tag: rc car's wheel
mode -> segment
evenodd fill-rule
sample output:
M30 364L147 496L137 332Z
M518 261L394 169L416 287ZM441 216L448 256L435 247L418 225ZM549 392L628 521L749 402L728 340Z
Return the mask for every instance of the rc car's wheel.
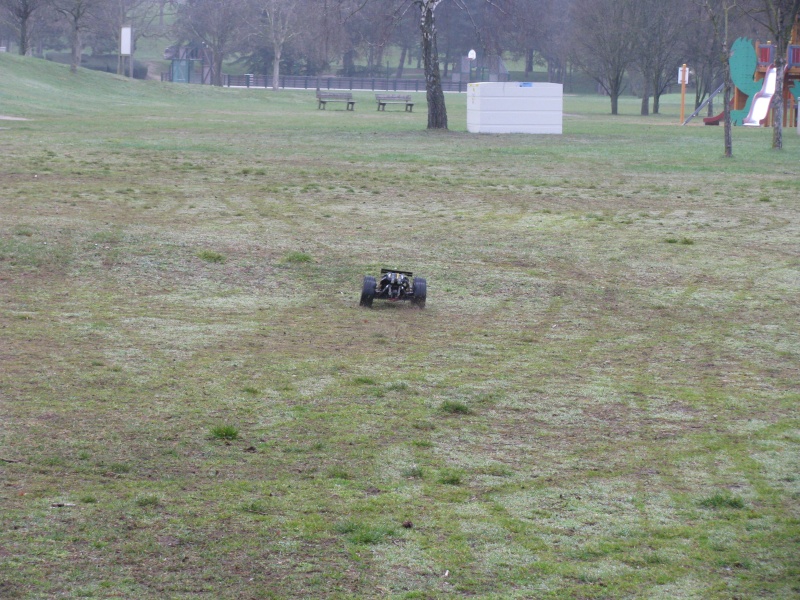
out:
M363 284L360 302L360 306L371 307L375 296L376 280L374 276L364 276Z
M413 283L412 289L413 295L412 303L424 309L426 301L426 290L427 288L425 279L420 277L415 277Z

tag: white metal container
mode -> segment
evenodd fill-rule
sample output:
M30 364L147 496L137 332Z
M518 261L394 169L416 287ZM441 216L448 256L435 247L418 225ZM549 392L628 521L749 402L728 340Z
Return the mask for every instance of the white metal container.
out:
M467 130L472 133L520 133L543 134L561 134L563 118L563 85L551 83L507 82L482 82L469 84L467 94Z

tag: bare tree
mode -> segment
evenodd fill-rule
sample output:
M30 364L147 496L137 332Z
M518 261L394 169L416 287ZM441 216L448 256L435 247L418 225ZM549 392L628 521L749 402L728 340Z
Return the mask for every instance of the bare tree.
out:
M34 14L45 4L45 0L0 0L0 8L10 17L9 20L16 28L19 34L19 55L27 55L30 51L30 30Z
M642 115L649 115L649 101L651 94L653 99L653 113L658 114L660 97L667 88L681 62L680 58L681 46L680 41L687 18L685 4L678 0L666 3L661 0L639 0L634 9L632 19L632 33L634 41L634 63L642 76L643 83L641 110Z
M547 65L549 81L563 83L568 59L566 50L569 46L571 21L567 18L570 12L571 0L532 0L528 2L515 2L509 5L504 25L510 34L516 56L524 56L526 77L533 71L537 57Z
M713 27L702 2L695 2L684 24L684 34L681 39L681 54L683 61L692 66L695 76L695 91L694 108L698 107L706 98L718 88L723 78L720 56L722 55L718 40L713 31ZM709 102L708 116L713 116L713 102Z
M441 81L436 35L435 12L443 0L414 0L414 5L419 9L419 25L422 37L422 54L426 86L426 95L428 106L428 129L448 129L446 106Z
M783 148L784 74L787 62L787 54L793 28L800 13L800 0L754 0L745 6L745 12L770 32L775 45L774 65L777 73L775 93L772 100L773 116L773 135L772 146L775 150Z
M721 53L720 59L723 65L724 81L723 103L724 117L724 157L733 157L732 146L732 127L730 105L733 85L731 79L729 41L729 29L733 11L737 9L738 0L702 0L706 12L712 24L715 38L718 42Z
M122 26L132 26L132 44L130 60L131 76L133 72L134 55L137 40L152 34L157 27L156 23L159 18L160 6L152 0L106 0L94 10L95 32L98 37L111 41L118 54L117 74L123 74L124 68L123 58L119 53L121 32Z
M618 115L618 101L624 87L626 72L633 60L633 36L630 29L635 0L577 0L572 15L575 25L575 47L574 62L603 88L611 99L611 115Z
M542 45L540 51L547 64L548 74L548 81L562 83L567 83L567 74L570 68L570 56L572 51L571 42L573 38L573 29L574 25L570 17L572 9L572 0L550 0L550 9L545 14L542 28L543 32Z
M447 78L450 67L460 68L461 58L468 55L469 50L474 49L480 57L486 57L494 54L494 46L491 40L492 36L481 30L483 26L490 27L482 18L483 14L477 14L482 7L483 0L471 0L467 2L458 1L446 2L440 6L436 13L437 36L437 44L439 51L440 63L443 67L442 77ZM417 26L417 38L420 30Z
M254 0L254 7L258 18L256 22L263 26L265 36L272 49L272 89L278 91L280 83L280 67L283 51L286 44L301 32L301 21L300 16L309 12L303 2L296 1L288 2L284 0Z
M176 32L185 40L200 42L209 50L211 58L211 84L218 86L222 86L222 64L225 58L233 52L242 43L241 34L246 21L247 10L243 0L186 0L177 7Z
M421 35L421 55L424 71L428 109L428 129L448 129L447 112L441 80L441 75L437 37L438 33L436 21L437 9L444 4L446 0L399 0L394 11L394 25L401 23L403 18L412 8L417 14L419 31ZM470 3L487 4L497 7L516 0L452 0L454 4L461 10L467 11ZM358 11L370 0L349 0L357 4ZM371 0L376 3L382 0ZM474 20L471 26L475 27Z
M402 77L406 62L410 55L411 49L415 47L418 43L418 37L416 34L416 19L406 18L402 18L396 25L392 33L392 41L396 46L400 48L400 55L395 73L395 77L399 79Z
M60 16L66 28L70 42L71 54L70 71L75 73L81 63L83 44L83 35L90 26L90 22L94 12L103 0L49 0L50 5Z

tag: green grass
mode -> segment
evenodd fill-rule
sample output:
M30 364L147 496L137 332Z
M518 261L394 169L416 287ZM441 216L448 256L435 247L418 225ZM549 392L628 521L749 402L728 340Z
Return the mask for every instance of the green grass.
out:
M702 499L698 503L701 507L708 508L728 508L739 509L744 508L745 504L743 499L728 492L717 492L710 496Z
M677 98L667 96L660 116L639 118L636 98L623 98L620 117L610 118L607 97L566 96L563 136L467 135L465 97L447 94L450 132L426 132L424 94L417 95L419 113L376 112L371 93L357 91L357 111L317 110L312 91L225 90L141 82L0 54L0 114L29 120L0 120L0 481L0 598L134 598L792 598L798 591L800 424L796 373L800 355L798 219L800 137L787 128L784 152L771 152L768 129L734 129L734 159L724 160L720 127L677 126ZM426 311L377 300L372 310L358 308L362 277L385 267L408 269L428 278Z
M225 256L219 252L204 250L197 253L197 256L203 260L210 263L221 263L225 262Z
M447 413L454 414L470 414L473 412L468 405L460 401L446 400L441 404L441 410Z
M235 426L229 425L219 425L212 427L210 431L212 438L226 440L236 440L239 436L239 431Z
M289 263L309 263L313 262L313 259L308 253L296 251L290 251L284 258L284 262Z

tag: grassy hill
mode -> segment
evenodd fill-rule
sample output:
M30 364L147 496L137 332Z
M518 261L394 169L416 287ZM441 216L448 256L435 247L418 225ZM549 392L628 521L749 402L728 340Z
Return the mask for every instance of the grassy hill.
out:
M799 138L787 130L785 151L772 152L768 130L736 129L733 160L724 160L720 128L678 127L676 98L666 98L664 116L639 118L636 100L622 102L623 116L609 118L607 98L566 97L564 136L478 136L465 133L466 98L447 95L450 132L427 132L423 94L414 113L376 111L371 93L358 93L357 111L317 110L312 91L231 90L136 81L0 54L0 114L29 120L0 120L0 598L28 598L787 598L797 596L800 480L798 252ZM371 311L357 306L363 277L383 267L408 269L428 279L427 309L377 302Z

